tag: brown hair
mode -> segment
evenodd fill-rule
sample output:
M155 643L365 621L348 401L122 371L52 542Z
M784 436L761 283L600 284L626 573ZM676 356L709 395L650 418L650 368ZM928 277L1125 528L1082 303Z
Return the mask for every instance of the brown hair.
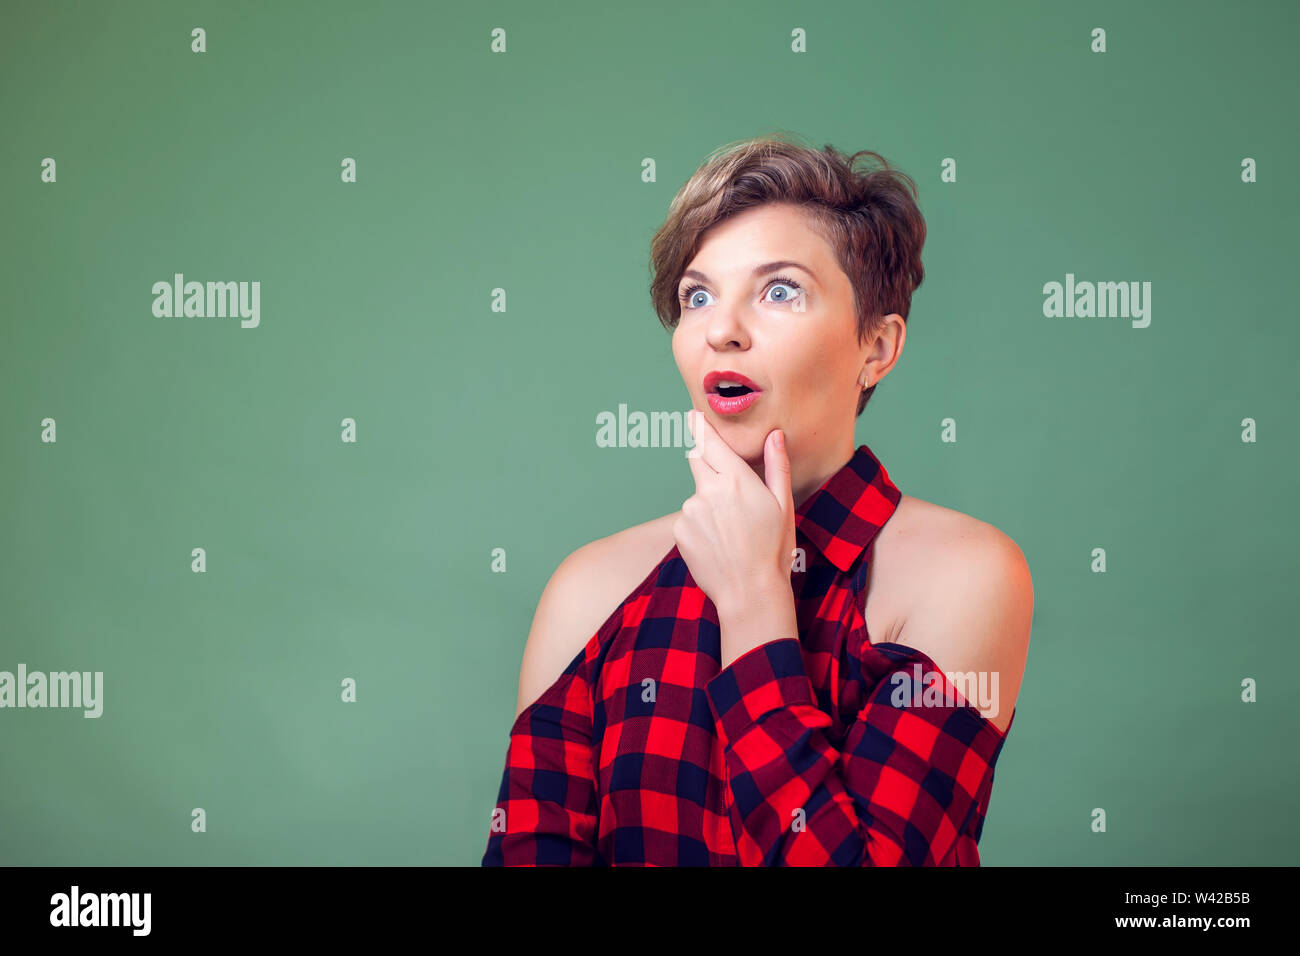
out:
M916 184L909 176L893 168L877 153L865 150L846 156L828 144L820 151L797 142L790 134L776 134L736 142L717 148L672 199L666 220L651 240L651 300L663 326L672 331L681 316L677 290L681 275L698 251L706 230L740 211L771 202L797 203L810 214L810 223L834 249L840 265L852 284L860 343L880 329L879 319L892 312L908 318L911 295L924 278L921 254L927 228L916 202ZM863 390L856 414L860 415L875 387ZM879 165L854 168L860 157Z

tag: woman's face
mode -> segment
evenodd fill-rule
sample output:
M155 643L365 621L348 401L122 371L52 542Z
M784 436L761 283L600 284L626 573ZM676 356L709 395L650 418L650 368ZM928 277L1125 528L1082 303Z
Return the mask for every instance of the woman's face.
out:
M678 283L681 317L672 335L672 350L695 409L701 411L732 450L761 472L765 438L774 428L784 429L796 485L800 476L796 460L804 461L809 476L842 466L854 450L854 426L862 372L868 369L873 386L889 368L901 343L902 319L889 323L881 340L859 344L851 283L839 266L830 245L808 226L804 211L786 202L750 208L712 227ZM705 376L717 371L741 373L760 390L748 406L732 412Z

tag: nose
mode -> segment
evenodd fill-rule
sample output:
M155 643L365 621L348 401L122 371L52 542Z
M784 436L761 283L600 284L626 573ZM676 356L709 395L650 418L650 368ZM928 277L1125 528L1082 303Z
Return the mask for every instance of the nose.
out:
M706 338L710 346L718 350L749 347L748 333L742 313L744 307L727 305L714 307L709 317Z

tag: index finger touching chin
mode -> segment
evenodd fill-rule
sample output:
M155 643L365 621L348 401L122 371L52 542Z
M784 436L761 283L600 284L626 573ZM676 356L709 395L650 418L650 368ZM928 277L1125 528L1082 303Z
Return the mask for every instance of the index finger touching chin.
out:
M716 431L703 413L693 409L693 430L696 446L705 462L715 471L719 473L737 470L741 467L747 467Z
M702 411L692 408L692 433L695 437L695 455L716 472L722 472L727 465L727 453L731 450L708 421Z
M711 443L712 431L700 412L692 408L687 414L687 418L694 440L694 445L687 453L686 457L691 462L697 463L712 472L717 472L716 468L709 460L708 449ZM692 470L696 471L696 465L692 463Z

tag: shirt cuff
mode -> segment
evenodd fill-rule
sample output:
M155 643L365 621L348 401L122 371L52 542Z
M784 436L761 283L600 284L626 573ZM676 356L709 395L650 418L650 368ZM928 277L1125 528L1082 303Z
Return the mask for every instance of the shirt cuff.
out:
M815 706L813 690L803 662L801 646L797 639L785 638L759 645L742 655L707 682L706 691L722 744L726 746L743 735L745 731L771 712L797 706Z

